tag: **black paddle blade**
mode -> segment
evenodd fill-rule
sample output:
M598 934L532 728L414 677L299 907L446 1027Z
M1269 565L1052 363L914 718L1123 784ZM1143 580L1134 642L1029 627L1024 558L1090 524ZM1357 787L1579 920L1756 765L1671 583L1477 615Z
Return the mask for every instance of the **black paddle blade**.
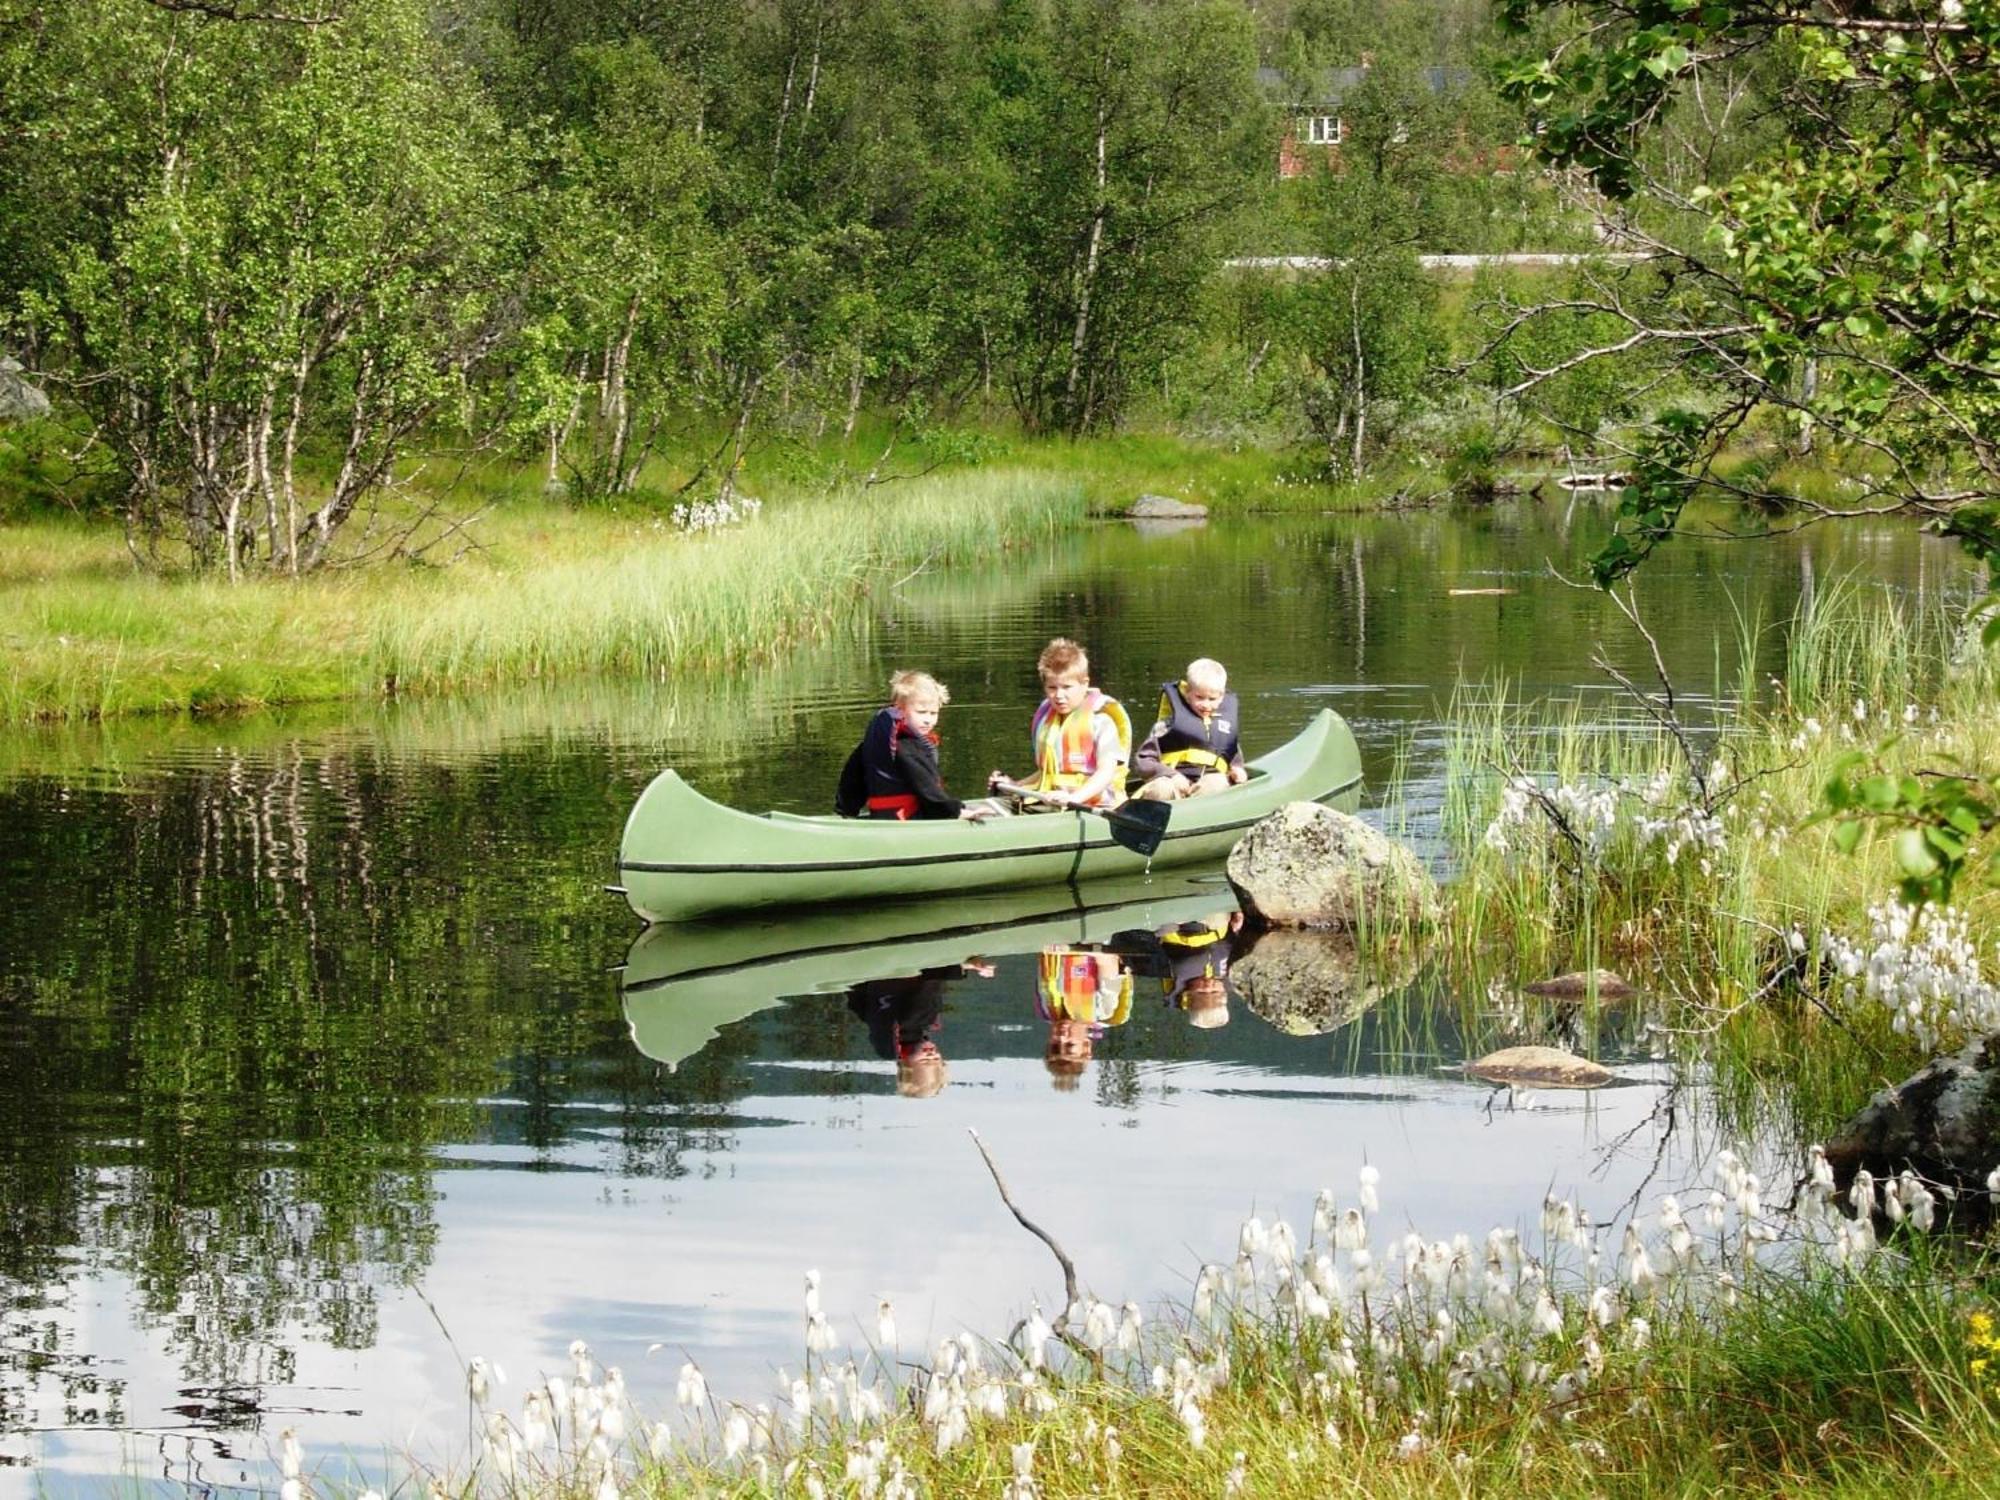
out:
M1113 841L1145 858L1150 859L1164 839L1172 811L1172 804L1164 802L1133 800L1102 814L1110 825Z

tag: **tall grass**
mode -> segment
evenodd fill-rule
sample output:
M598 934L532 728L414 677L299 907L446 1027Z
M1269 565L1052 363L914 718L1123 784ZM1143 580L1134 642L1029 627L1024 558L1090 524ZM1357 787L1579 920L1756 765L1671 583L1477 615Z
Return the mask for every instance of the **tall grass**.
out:
M1827 1133L1875 1088L1909 1074L1923 1055L1879 1007L1850 1002L1821 956L1826 935L1860 930L1868 907L1893 892L1896 870L1881 842L1842 854L1822 813L1823 788L1848 758L1863 754L1896 771L1989 765L2000 734L1995 665L1987 653L1957 651L1964 612L1947 600L1922 605L1840 579L1807 596L1784 630L1783 672L1764 684L1741 667L1736 690L1682 741L1626 706L1587 709L1574 699L1520 706L1498 686L1462 692L1448 714L1442 838L1454 870L1440 951L1471 1031L1479 997L1566 969L1610 967L1638 983L1649 999L1630 1015L1690 1073L1704 1077L1721 1122L1737 1134L1802 1141ZM1975 909L1974 931L2000 912L1992 887L1971 887L1960 896ZM1743 661L1758 657L1757 628L1743 624ZM1556 814L1587 836L1580 843L1559 829Z
M207 580L148 578L120 570L114 538L55 523L17 529L13 565L20 579L0 603L0 637L9 647L0 670L0 721L94 718L123 713L296 703L593 673L664 673L768 658L862 618L868 590L920 567L965 562L1081 522L1085 503L1076 484L1044 474L993 470L768 505L753 523L714 534L686 535L660 515L503 506L487 525L488 550L448 570L380 566L296 582L264 580L233 587Z

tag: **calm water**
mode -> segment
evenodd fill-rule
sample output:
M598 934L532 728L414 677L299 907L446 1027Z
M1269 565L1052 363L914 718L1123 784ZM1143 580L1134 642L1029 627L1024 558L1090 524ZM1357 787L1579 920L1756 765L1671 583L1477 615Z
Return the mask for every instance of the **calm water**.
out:
M1232 995L1226 1026L1191 1026L1151 932L1228 908L1227 887L1162 878L1111 913L1070 910L1062 894L837 926L769 923L635 945L631 914L602 890L631 798L666 763L726 802L818 811L890 668L922 664L950 683L944 766L961 786L1022 765L1035 651L1054 632L1084 639L1104 684L1146 713L1160 681L1197 653L1230 665L1253 755L1331 704L1361 736L1374 798L1404 755L1417 825L1436 800L1436 718L1454 684L1506 674L1519 694L1601 691L1591 650L1642 663L1602 601L1548 577L1549 561L1576 573L1600 521L1521 508L1142 535L1118 526L885 593L865 631L731 683L585 684L460 702L0 738L0 1487L98 1490L116 1472L227 1488L266 1481L279 1430L294 1425L330 1476L464 1453L463 1354L501 1362L508 1405L579 1336L624 1373L642 1408L665 1409L685 1350L723 1395L760 1400L801 1351L800 1273L817 1266L842 1334L860 1345L880 1294L895 1299L906 1353L965 1326L991 1331L1060 1285L1047 1254L1006 1218L965 1131L982 1132L1027 1211L1063 1239L1091 1286L1113 1301L1184 1292L1202 1259L1227 1255L1246 1212L1280 1210L1302 1224L1322 1184L1349 1195L1364 1160L1381 1167L1388 1223L1440 1234L1532 1221L1551 1185L1606 1216L1655 1169L1662 1070L1608 1028L1596 1041L1622 1086L1513 1101L1456 1074L1456 1063L1508 1038L1499 1020L1463 1036L1450 999L1385 978L1386 999L1359 1018L1290 1019ZM1645 579L1646 603L1685 688L1733 680L1738 613L1782 620L1803 591L1850 572L1877 586L1936 592L1958 578L1953 557L1901 531L1852 529L1777 546L1674 546ZM1048 1070L1040 950L1117 934L1131 961L1131 997L1079 1073ZM948 1077L930 1098L900 1095L885 1028L898 1018L937 1043ZM1682 1181L1706 1148L1682 1123L1652 1191Z

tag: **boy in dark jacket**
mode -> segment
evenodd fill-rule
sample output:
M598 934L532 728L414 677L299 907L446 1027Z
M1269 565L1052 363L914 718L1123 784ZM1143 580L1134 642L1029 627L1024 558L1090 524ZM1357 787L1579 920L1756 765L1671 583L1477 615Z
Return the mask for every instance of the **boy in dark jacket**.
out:
M951 796L943 785L938 763L936 726L950 693L928 673L903 670L890 679L891 703L877 712L843 770L835 807L842 815L897 819L977 819L989 815L990 809L982 805L970 806Z

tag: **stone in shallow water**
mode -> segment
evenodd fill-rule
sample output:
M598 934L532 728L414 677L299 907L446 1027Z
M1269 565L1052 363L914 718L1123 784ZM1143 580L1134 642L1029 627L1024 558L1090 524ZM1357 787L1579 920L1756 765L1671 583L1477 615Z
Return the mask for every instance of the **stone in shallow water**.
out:
M1436 921L1439 906L1435 884L1414 853L1351 815L1311 802L1289 803L1255 825L1235 847L1227 863L1227 876L1252 927L1315 928L1350 931L1423 926Z
M1611 1082L1615 1075L1600 1064L1557 1048L1530 1045L1501 1049L1465 1065L1466 1074L1491 1082L1552 1088L1595 1088Z
M1629 982L1614 972L1600 968L1593 971L1574 971L1523 986L1525 993L1541 997L1564 998L1580 998L1589 994L1594 980L1595 993L1602 999L1623 999L1634 995L1635 989Z
M1206 517L1207 511L1204 505L1154 494L1142 494L1125 513L1133 519L1198 519Z

